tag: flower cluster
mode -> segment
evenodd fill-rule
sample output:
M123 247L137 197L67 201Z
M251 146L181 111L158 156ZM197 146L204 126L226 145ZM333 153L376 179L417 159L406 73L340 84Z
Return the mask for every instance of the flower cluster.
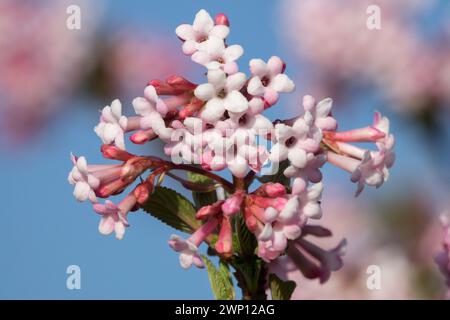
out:
M169 241L170 247L179 253L182 267L205 266L198 247L204 242L225 261L230 264L243 254L237 241L242 241L236 226L239 218L256 243L252 257L268 264L288 256L308 278L319 278L322 282L327 280L331 272L340 268L345 248L345 241L327 252L304 238L308 235L323 237L332 235L327 229L310 224L310 220L319 220L322 214L320 202L323 189L321 168L327 161L349 172L359 194L365 185L379 187L388 179L388 170L394 163L394 137L389 131L389 121L376 112L374 124L364 128L347 131L337 131L338 123L331 113L332 99L317 101L311 96L304 96L301 115L292 119L272 121L262 114L277 103L281 93L289 93L295 89L294 83L285 73L286 65L279 57L273 56L266 61L253 58L249 64L249 76L240 70L237 61L244 51L240 45L227 45L226 39L230 31L230 23L225 15L219 14L214 19L203 9L196 16L193 24L183 24L175 30L183 44L181 50L195 62L206 68L206 83L196 84L178 75L170 76L165 81L153 80L149 82L142 97L135 98L132 103L136 115L124 116L120 101L116 100L102 110L99 124L94 128L103 143L102 152L105 158L117 160L122 163L113 165L88 165L84 157L71 157L74 165L68 181L75 186L74 196L81 201L89 200L94 203L94 211L102 215L99 229L102 234L116 233L117 238L121 239L128 224L128 213L152 202L152 195L167 175L194 192L213 192L217 188L226 190L226 196L200 205L190 226L195 225L188 240L174 234ZM164 153L172 159L168 161L152 156L137 156L126 151L125 134L135 144L143 144L158 139L164 144ZM97 203L97 198L106 198L121 193L147 171L151 172L117 206L108 200L104 204ZM173 174L174 169L202 175L213 183L197 183ZM216 173L227 168L233 176L232 183ZM373 142L375 150L363 149L352 143ZM258 175L267 164L273 169L270 175ZM257 178L262 184L253 190L252 184Z

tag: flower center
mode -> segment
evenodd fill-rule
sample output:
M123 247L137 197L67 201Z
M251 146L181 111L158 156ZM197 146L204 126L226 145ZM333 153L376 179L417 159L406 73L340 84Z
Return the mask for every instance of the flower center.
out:
M244 115L238 119L240 120L238 121L240 125L244 125L246 124L248 120L246 115Z
M264 76L261 80L262 85L265 87L269 84L270 80L267 76L265 78Z
M208 36L207 35L203 35L199 38L198 42L200 43L204 42L208 40Z
M291 138L287 139L285 143L286 147L288 147L288 148L292 146L296 143L297 139L296 138L292 136L293 137L289 137Z
M226 97L227 93L226 93L225 89L220 90L217 94L217 97L222 98L222 99Z

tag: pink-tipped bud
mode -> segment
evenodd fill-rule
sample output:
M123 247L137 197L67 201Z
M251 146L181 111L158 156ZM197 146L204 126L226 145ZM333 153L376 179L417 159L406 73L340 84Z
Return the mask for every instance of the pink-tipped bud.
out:
M222 204L221 208L224 215L229 217L239 212L241 208L241 205L244 199L244 193L241 191L239 191L229 198Z
M215 20L215 24L218 25L224 25L229 27L230 25L229 19L228 18L225 14L221 13L220 13L216 15Z
M261 208L265 209L269 207L272 207L279 211L283 209L286 204L288 200L287 199L282 197L270 198L255 196L253 196L252 199L255 205L256 205Z
M157 136L152 129L147 129L149 130L140 130L130 136L130 139L133 143L142 145L150 141L154 140Z
M194 90L197 86L197 85L180 76L174 75L172 75L166 79L166 83L170 86L177 90L184 91Z
M273 198L284 196L286 193L286 189L282 184L278 183L268 183L263 186L263 189L267 196Z
M215 246L216 251L226 257L230 257L231 256L233 252L232 241L232 227L229 218L223 218L219 234L218 239Z
M127 161L133 157L134 157L134 155L120 149L113 145L109 145L105 144L101 146L101 151L104 157L108 159L118 160L123 161Z
M378 129L372 126L368 126L368 127L346 131L341 132L327 131L323 132L325 138L331 141L348 142L374 142L385 137L385 133Z
M189 103L184 108L179 111L179 115L178 113L180 119L184 119L193 115L203 107L204 103L204 102L200 100L195 97L193 97Z
M221 212L221 205L222 205L224 201L222 200L219 201L211 205L205 206L200 209L196 214L196 219L202 220L208 217L210 217L216 215L220 212Z
M121 179L117 179L107 184L102 186L97 190L95 190L96 195L101 198L107 198L112 195L122 192L129 184L129 183L124 181Z
M254 205L249 205L251 206L247 206L244 211L244 216L247 228L252 232L254 233L255 232L258 230L258 221L255 215L253 214L255 213L259 210L261 210L261 208Z
M133 190L133 193L136 198L138 203L141 205L145 204L148 200L153 190L153 185L150 184L146 182L144 182L140 184Z
M311 111L315 106L316 105L315 98L309 95L305 95L303 98L303 106L306 111Z
M152 80L148 82L148 86L153 86L155 89L157 94L160 95L176 95L180 93L178 89L178 91L174 88L171 86L159 80Z

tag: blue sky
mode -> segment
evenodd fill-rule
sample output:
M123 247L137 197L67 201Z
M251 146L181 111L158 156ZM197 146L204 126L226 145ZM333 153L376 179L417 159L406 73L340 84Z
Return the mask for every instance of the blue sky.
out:
M72 195L72 188L66 181L71 165L69 159L70 152L86 155L90 162L100 162L101 158L98 150L100 143L92 129L97 119L97 109L108 102L78 97L64 103L71 105L46 132L42 134L25 150L15 153L0 151L0 175L2 179L0 186L1 210L0 255L0 298L113 299L212 299L206 272L198 269L182 270L178 263L178 256L167 246L167 240L173 231L142 212L130 216L131 225L122 241L100 235L97 230L98 216L93 213L89 204L77 204ZM165 0L161 1L107 1L108 5L105 15L105 24L112 27L130 23L136 24L143 28L155 27L173 37L174 42L179 41L172 32L179 23L191 21L198 10L203 7L212 13L225 12L230 18L232 25L230 43L240 43L245 49L242 66L253 57L267 58L274 54L283 56L286 51L279 36L281 24L278 15L277 1L264 0L254 1L182 1ZM394 122L398 136L399 152L398 163L405 164L397 166L393 171L392 183L382 190L387 193L396 189L400 179L408 174L412 168L420 167L428 160L416 142L421 137L404 124ZM371 121L371 109L381 109L377 98L369 99L365 96L357 101L362 105L350 118L343 112L338 112L337 117L342 121L348 120L352 126L359 126ZM82 274L81 290L66 290L66 268L73 264L80 265ZM352 192L354 186L349 183L348 176L337 171L326 169L332 179L339 179ZM287 116L286 102L267 114L273 117ZM299 98L303 93L300 84L296 94ZM373 192L369 192L363 197L370 197Z

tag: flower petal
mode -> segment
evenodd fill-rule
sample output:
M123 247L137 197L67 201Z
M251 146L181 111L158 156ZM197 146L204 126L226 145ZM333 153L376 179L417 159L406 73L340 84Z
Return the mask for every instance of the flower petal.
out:
M246 98L238 91L231 91L233 92L229 92L224 100L225 109L231 112L238 113L245 112L248 108L248 102Z

